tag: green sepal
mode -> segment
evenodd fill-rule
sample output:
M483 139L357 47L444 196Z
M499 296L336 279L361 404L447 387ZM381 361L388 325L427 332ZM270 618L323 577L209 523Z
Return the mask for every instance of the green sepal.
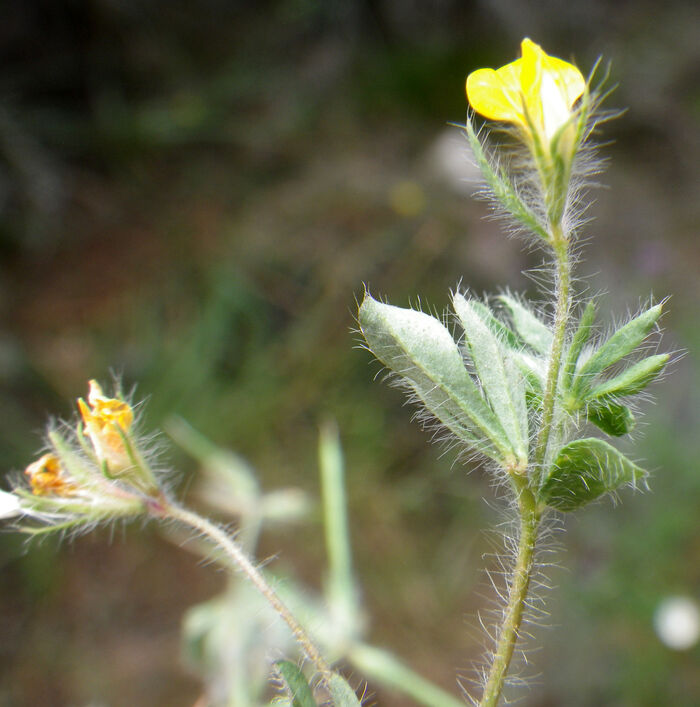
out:
M467 117L465 129L476 162L488 186L496 199L506 211L530 231L541 237L544 241L548 241L549 237L546 230L541 224L535 213L524 203L504 169L494 168L485 152L481 142L476 134L469 118Z
M468 352L473 363L484 394L505 432L519 464L524 467L527 465L527 414L524 427L521 411L525 406L525 389L522 378L512 364L506 369L503 351L498 339L473 306L473 302L465 299L461 294L456 294L453 299L453 306L464 329Z
M333 673L329 680L329 689L334 707L361 707L361 703L356 694L341 675Z
M381 362L408 384L430 412L460 438L488 457L504 465L512 464L514 460L509 441L504 430L467 371L458 347L447 328L437 319L425 313L384 304L375 300L367 293L359 311L359 323L368 347Z
M614 397L622 397L636 394L642 390L656 378L664 369L670 357L667 353L648 357L629 367L617 376L594 387L586 396L586 400Z
M629 433L634 427L636 423L635 417L629 407L618 402L612 401L606 401L604 402L594 402L587 405L586 410L586 418L592 423L611 436L619 437Z
M581 399L585 397L596 376L635 350L648 335L658 320L662 312L662 304L658 304L639 315L615 332L580 368L576 376L572 387L575 397Z
M507 308L515 328L517 332L526 344L540 354L547 355L551 347L553 336L551 330L516 299L507 295L500 295L498 298Z
M539 490L538 497L540 501L560 511L572 511L598 498L606 493L615 491L626 484L635 484L645 478L646 472L605 441L595 438L586 438L569 443L560 449L552 466L551 471Z
M590 338L596 315L596 306L593 301L589 301L586 306L582 314L566 355L562 385L563 390L568 390L574 377L578 361L584 346L585 346Z
M289 661L281 660L274 663L275 668L285 683L292 697L292 703L293 707L317 707L317 704L313 697L312 691L305 677L299 668L294 664Z

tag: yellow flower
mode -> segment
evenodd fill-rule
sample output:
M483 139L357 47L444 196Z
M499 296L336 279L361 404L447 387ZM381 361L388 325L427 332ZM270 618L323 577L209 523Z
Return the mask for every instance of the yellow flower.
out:
M98 383L91 379L89 385L88 406L82 398L78 400L79 409L85 425L85 431L92 444L96 455L100 463L106 463L108 470L112 473L117 473L124 470L132 465L131 459L125 446L124 437L128 432L133 421L133 409L122 400L106 397Z
M28 476L32 491L36 495L44 495L48 494L61 495L68 495L76 489L71 483L67 482L64 477L64 473L59 460L54 454L46 453L39 459L28 466L25 470L25 474Z
M466 87L468 100L475 111L489 119L511 123L519 127L529 142L535 137L544 149L548 149L553 138L571 119L573 105L585 91L586 81L580 71L574 65L545 53L540 46L526 38L521 43L522 57L498 69L480 69L473 72L467 78Z

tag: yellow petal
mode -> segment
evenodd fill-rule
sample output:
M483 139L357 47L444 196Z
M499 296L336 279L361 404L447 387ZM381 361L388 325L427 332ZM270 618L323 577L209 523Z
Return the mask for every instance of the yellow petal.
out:
M474 110L488 119L508 122L523 123L522 99L520 93L520 59L496 71L492 69L479 69L469 74L466 85L467 95L469 102Z
M572 106L585 90L586 82L580 71L570 63L546 54L539 45L526 38L521 43L521 58L498 69L480 69L471 73L467 80L467 96L474 110L489 119L513 123L529 131L531 126L539 134L548 140L569 117Z
M55 495L70 495L75 489L74 485L65 481L64 473L59 460L54 454L46 453L39 459L31 464L25 469L25 473L29 478L29 480L33 494L38 495L54 494Z
M133 422L133 409L125 402L118 399L105 397L97 381L91 380L89 384L88 406L83 399L78 399L78 407L84 423L86 435L90 440L99 462L106 463L112 474L128 468L132 464L122 436L128 432Z

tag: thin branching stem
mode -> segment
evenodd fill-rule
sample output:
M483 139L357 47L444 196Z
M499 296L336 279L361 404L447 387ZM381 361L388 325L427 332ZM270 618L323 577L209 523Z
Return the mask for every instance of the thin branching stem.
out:
M304 653L318 671L323 682L327 684L333 674L329 666L311 638L240 546L219 526L191 511L169 502L163 502L159 510L159 515L179 522L204 535L229 558L235 567L242 572L271 605L278 615L286 622Z

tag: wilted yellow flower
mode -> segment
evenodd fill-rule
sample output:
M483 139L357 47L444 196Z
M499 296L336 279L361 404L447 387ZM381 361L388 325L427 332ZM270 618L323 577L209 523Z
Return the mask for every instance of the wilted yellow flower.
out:
M118 399L106 397L98 383L92 379L89 383L88 405L83 399L78 399L78 406L85 425L85 431L93 447L98 460L102 463L106 463L110 473L117 473L131 466L131 461L124 442L124 436L128 433L133 421L133 409L125 402Z
M521 43L522 57L498 69L480 69L473 72L467 78L466 87L468 100L474 110L489 119L511 123L519 127L529 142L535 137L544 149L548 149L553 137L571 120L573 105L586 89L586 79L574 65L545 53L540 46L526 38Z
M69 495L75 488L73 485L65 480L64 473L59 460L53 453L46 453L39 459L31 464L25 469L25 473L28 477L32 491L35 495L44 495L48 494L61 495Z

